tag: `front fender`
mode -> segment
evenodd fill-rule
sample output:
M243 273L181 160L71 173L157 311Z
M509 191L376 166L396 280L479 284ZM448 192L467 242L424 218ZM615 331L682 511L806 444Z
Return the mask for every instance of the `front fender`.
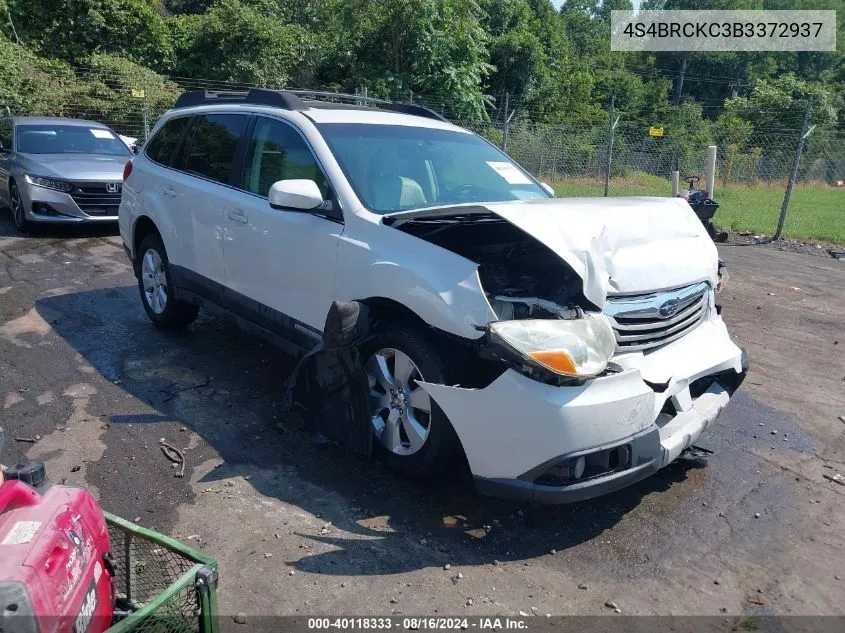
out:
M336 296L349 300L376 297L390 299L408 308L429 325L449 333L468 339L477 339L484 334L475 327L485 325L497 318L486 298L479 279L477 264L465 258L401 232L381 225L358 223L362 230L343 234L339 239L337 285Z

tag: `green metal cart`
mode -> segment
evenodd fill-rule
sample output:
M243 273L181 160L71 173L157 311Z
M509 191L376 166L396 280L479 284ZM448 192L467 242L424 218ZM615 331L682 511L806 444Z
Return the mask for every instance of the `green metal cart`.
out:
M134 524L104 511L109 530L115 570L114 580L117 599L114 623L107 633L214 633L218 633L217 604L217 561L206 556L173 539Z

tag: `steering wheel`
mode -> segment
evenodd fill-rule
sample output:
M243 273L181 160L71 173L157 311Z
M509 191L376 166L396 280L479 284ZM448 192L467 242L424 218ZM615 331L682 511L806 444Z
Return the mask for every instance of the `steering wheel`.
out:
M484 189L476 185L467 183L445 192L449 197L462 198L469 198L473 192L483 193Z
M692 189L700 180L700 176L689 176L685 178L683 180L689 184L689 189Z

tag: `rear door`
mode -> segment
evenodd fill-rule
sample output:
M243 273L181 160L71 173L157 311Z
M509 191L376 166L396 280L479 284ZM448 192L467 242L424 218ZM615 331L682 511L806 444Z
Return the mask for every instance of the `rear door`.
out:
M244 135L249 122L249 115L237 113L210 113L195 116L172 166L173 170L166 181L162 183L162 195L167 199L179 245L171 260L176 285L207 296L219 293L225 281L223 250L225 211L232 207L240 193L233 187L238 156L243 150Z
M227 285L247 300L246 305L253 313L253 319L271 329L278 325L294 332L293 339L306 346L313 343L315 337L322 329L333 298L337 244L344 227L338 212L315 211L309 212L271 208L268 202L269 188L277 181L287 179L310 179L317 183L325 199L333 199L331 187L305 139L295 127L286 121L264 116L256 116L247 148L240 186L243 192L226 212L227 236L224 245Z

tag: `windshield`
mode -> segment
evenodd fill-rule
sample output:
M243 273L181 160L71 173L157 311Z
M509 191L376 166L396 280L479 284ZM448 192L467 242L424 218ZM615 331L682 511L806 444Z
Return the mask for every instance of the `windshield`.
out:
M31 124L17 126L17 152L33 154L94 154L114 156L125 156L131 153L126 145L108 129L76 125Z
M439 205L479 202L494 202L514 200L543 199L550 197L525 171L497 149L476 135L455 131L407 126L329 123L318 127L359 197L371 211L382 214Z

